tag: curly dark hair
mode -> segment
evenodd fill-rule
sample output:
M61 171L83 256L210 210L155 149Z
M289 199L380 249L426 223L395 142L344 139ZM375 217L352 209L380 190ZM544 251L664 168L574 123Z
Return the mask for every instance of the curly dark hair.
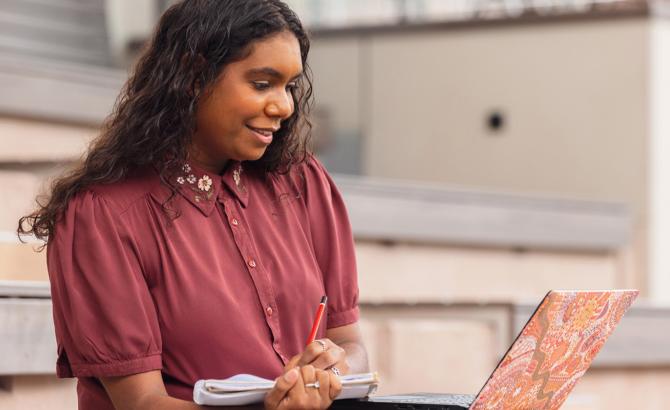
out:
M199 101L203 94L217 79L227 64L249 56L251 43L284 31L292 31L300 44L303 73L292 95L295 109L292 115L284 121L263 156L249 165L267 172L288 172L292 165L302 162L307 158L311 127L307 116L312 104L312 80L307 58L310 47L310 40L298 17L286 4L279 0L184 0L172 6L162 15L152 39L139 59L132 74L119 95L112 113L103 123L101 133L92 143L81 162L73 169L54 181L46 200L37 200L38 210L19 220L17 232L19 236L30 234L46 242L71 199L78 193L91 185L113 183L121 180L138 167L153 166L158 170L161 182L173 191L166 204L174 197L176 190L168 181L187 158L192 136L196 128L196 113ZM167 205L163 204L164 211L169 211Z

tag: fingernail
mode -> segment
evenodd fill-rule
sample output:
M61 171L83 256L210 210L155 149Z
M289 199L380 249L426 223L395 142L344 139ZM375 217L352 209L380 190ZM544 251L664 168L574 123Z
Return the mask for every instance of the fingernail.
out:
M294 368L289 371L283 376L285 381L292 383L296 381L298 377L298 369L296 368Z

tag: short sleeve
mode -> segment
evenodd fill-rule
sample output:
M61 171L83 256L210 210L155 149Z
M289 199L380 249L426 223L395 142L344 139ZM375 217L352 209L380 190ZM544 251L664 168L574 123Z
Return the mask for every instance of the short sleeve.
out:
M305 187L304 192L309 220L313 246L317 261L324 278L326 293L328 297L328 313L327 328L333 328L357 322L359 317L358 299L359 295L354 243L351 227L344 202L332 179L324 168L315 158L311 157L305 165Z
M161 340L156 311L142 269L136 245L121 215L102 197L92 192L84 192L70 201L68 208L58 223L47 247L47 259L52 294L53 312L58 350L57 373L58 377L93 377L126 375L161 369Z

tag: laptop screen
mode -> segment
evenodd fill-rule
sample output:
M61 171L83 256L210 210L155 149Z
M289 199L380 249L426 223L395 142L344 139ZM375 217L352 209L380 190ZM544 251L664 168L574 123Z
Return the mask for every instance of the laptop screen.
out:
M537 409L556 409L560 407L577 382L589 367L592 361L616 326L639 293L635 290L616 291L552 291L548 293L499 364L475 400L470 408L475 410L516 408Z

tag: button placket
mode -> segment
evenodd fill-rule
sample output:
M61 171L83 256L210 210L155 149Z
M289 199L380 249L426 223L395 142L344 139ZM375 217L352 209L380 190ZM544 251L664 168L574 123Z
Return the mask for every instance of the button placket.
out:
M277 312L272 306L276 307L272 289L267 276L262 270L262 267L256 259L257 254L245 229L237 212L233 211L235 207L228 198L222 198L221 202L223 206L225 218L234 229L231 229L234 241L240 253L244 257L247 269L251 277L262 305L265 306L265 312L266 320L275 340L279 339L281 333L279 330ZM279 349L278 343L272 345L278 356L282 354Z

